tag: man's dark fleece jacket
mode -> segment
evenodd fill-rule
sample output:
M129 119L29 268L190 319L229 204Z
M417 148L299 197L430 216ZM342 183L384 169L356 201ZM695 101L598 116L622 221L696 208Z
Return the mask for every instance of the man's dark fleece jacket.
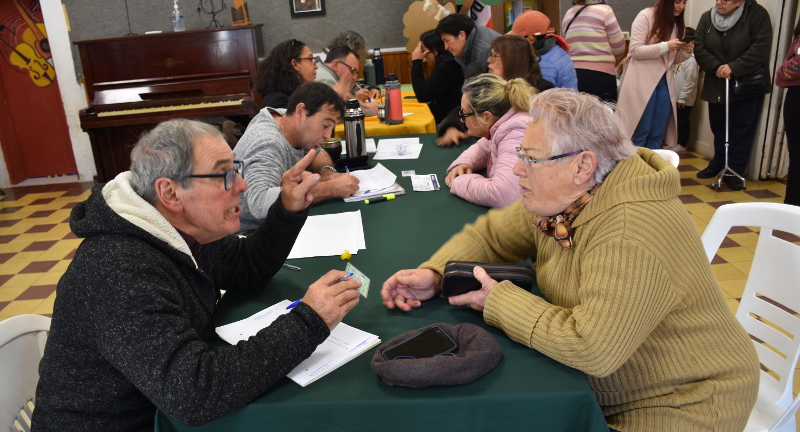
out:
M95 186L88 200L74 207L69 223L73 232L84 239L58 285L51 330L41 365L33 422L33 431L153 431L156 407L188 426L198 426L241 408L287 374L314 351L330 333L325 323L314 310L302 303L255 336L236 345L210 349L207 343L214 331L212 317L221 289L236 291L262 289L282 265L306 219L308 211L292 215L276 203L259 229L246 238L231 236L203 246L196 265L191 255L179 250L118 215L106 202L101 192L103 185Z

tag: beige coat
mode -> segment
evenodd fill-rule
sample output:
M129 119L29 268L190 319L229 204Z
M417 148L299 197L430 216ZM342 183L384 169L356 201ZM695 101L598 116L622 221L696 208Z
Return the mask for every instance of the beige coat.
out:
M669 90L671 103L671 111L665 135L665 142L669 145L677 144L676 94L672 65L685 61L684 51L678 50L661 54L659 44L647 44L646 40L653 23L653 8L649 7L641 11L633 22L629 50L629 54L625 60L617 106L618 111L623 117L628 135L632 137L646 106L662 76L667 72L667 82ZM677 38L677 28L674 28L670 36L670 40Z

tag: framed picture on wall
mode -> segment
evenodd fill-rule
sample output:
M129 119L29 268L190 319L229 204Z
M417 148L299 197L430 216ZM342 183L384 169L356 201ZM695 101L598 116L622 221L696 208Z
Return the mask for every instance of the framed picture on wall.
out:
M324 0L289 0L291 14L292 18L321 15L325 15L325 9Z

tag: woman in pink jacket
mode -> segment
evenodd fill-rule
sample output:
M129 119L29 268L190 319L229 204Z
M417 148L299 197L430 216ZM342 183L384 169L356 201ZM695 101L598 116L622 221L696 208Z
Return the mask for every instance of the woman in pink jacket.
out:
M518 158L516 152L530 119L527 111L531 97L535 94L535 90L523 78L516 78L508 81L491 74L482 74L468 80L462 88L463 95L461 101L460 120L466 124L470 135L483 138L466 150L450 165L445 182L451 189L451 193L474 203L495 208L504 208L521 197L518 179L512 172ZM486 177L473 173L486 168Z
M655 5L641 11L632 24L629 54L625 61L617 107L623 116L626 126L626 130L635 145L655 149L661 148L662 140L671 146L676 144L677 131L676 112L676 94L672 66L685 60L688 48L686 43L681 42L685 28L684 21L684 11L687 0L659 0Z

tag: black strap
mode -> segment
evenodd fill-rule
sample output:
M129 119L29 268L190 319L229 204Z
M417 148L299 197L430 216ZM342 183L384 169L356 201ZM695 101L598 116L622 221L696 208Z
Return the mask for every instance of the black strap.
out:
M583 10L589 6L590 5L584 5L580 10L576 12L576 13L570 21L567 26L564 32L563 33L563 37L566 38L567 33L570 27L573 22Z

